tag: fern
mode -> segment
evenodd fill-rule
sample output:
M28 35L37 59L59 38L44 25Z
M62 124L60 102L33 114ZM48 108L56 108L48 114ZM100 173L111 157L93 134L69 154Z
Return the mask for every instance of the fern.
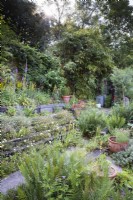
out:
M119 115L111 115L113 116L109 116L107 119L107 125L109 130L111 131L113 129L118 128L122 128L125 124L126 121L124 117L120 117Z

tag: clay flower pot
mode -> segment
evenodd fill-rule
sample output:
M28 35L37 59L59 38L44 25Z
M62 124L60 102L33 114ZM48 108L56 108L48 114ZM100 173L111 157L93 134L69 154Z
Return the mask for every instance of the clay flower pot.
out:
M117 172L115 168L111 165L109 165L108 170L108 177L111 179L115 178L117 174ZM104 172L101 170L99 166L94 166L93 169L95 171L97 175L97 176L102 177L104 176Z
M116 169L112 166L110 166L109 169L109 175L108 175L110 179L112 179L116 177L117 173Z
M62 98L64 102L65 103L69 103L71 96L67 95L69 96L62 96Z
M128 145L128 142L121 142L123 143L116 142L116 138L117 137L113 136L109 138L108 143L108 147L111 152L118 152L126 149Z

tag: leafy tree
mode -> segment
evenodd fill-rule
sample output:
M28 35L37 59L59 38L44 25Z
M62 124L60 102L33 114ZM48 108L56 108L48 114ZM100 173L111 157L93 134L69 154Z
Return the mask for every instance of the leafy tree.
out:
M100 22L100 11L96 1L90 0L76 0L76 4L75 17L76 22L79 26L83 28L87 26L93 26L97 24L97 22Z
M112 76L111 74L111 79L115 88L116 92L119 93L121 98L123 98L123 103L125 103L125 97L127 94L130 98L130 96L133 97L133 69L130 68L120 69L115 68L113 71Z
M111 71L113 66L113 62L111 57L111 53L109 49L105 46L102 36L99 31L98 29L81 29L81 30L73 32L74 33L67 33L65 37L58 45L58 53L60 56L62 60L63 69L64 71L64 75L67 79L68 83L71 88L73 92L75 92L79 95L84 96L88 96L92 94L92 90L94 94L96 83L100 82L102 78L108 75Z
M119 41L120 37L125 34L130 34L130 36L133 32L133 6L130 6L129 4L129 0L120 0L122 1L116 0L97 0L99 7L99 8L103 15L104 19L103 21L105 25L105 33L113 39L115 40L115 43Z
M4 82L8 80L9 82L11 79L11 73L14 77L17 70L18 76L20 80L26 75L28 80L33 82L37 85L36 86L46 90L47 91L53 91L55 84L58 88L61 83L62 83L63 79L61 75L59 66L60 64L57 60L41 52L37 51L37 49L24 44L19 42L15 33L14 33L3 19L1 19L1 39L2 49L0 57L1 65L0 63L1 71L1 78Z
M40 14L36 12L36 4L33 3L33 2L26 0L11 0L5 1L7 0L1 0L1 7L2 15L4 18L4 19L10 26L20 38L22 42L27 43L32 46L35 46L40 48L43 49L47 46L45 45L48 44L50 35L50 21L44 14L40 13Z
M132 69L133 65L133 50L132 52L133 46L133 38L131 37L126 36L122 38L121 39L120 43L113 48L114 60L115 63L118 68L126 68L131 67Z
M62 38L62 34L64 31L64 26L63 24L66 19L71 15L71 10L72 8L70 6L71 1L69 0L44 0L45 3L49 6L54 5L55 10L56 14L54 16L53 14L52 23L52 28L51 26L52 35L53 35L55 40L58 40Z
M10 52L9 51L9 45L8 47L9 42L15 40L13 39L17 37L16 36L15 33L11 30L4 20L2 18L0 19L1 29L0 39L1 41L1 46L0 63L0 67L1 69L0 74L0 78L2 82L4 80L6 82L11 79L10 73L11 73L9 61L11 61L13 56L14 55Z

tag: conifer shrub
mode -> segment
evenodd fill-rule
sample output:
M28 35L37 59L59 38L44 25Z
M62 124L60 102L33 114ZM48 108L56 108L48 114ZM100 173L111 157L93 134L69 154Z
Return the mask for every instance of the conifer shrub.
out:
M106 117L102 112L97 109L90 109L83 111L80 115L78 119L78 122L79 128L81 131L84 137L85 136L90 137L95 136L96 132L99 128L101 129L106 127Z
M110 115L112 116L108 116L107 120L106 123L107 121L107 126L109 130L110 131L116 128L121 128L125 125L126 121L124 117L117 115Z

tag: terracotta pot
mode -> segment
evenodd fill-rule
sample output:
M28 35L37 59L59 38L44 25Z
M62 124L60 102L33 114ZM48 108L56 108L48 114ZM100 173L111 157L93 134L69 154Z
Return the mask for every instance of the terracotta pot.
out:
M111 179L115 178L117 174L117 172L115 168L111 165L109 165L108 172L108 177ZM100 168L98 166L94 166L93 170L96 172L97 176L102 177L104 176L104 172L98 169Z
M116 142L116 138L117 137L113 136L109 138L108 143L108 147L111 152L118 152L126 149L128 145L128 142L126 142L120 143Z
M62 96L62 98L65 103L69 103L71 96Z
M116 169L112 166L110 166L109 171L109 178L112 179L116 177L117 173Z

